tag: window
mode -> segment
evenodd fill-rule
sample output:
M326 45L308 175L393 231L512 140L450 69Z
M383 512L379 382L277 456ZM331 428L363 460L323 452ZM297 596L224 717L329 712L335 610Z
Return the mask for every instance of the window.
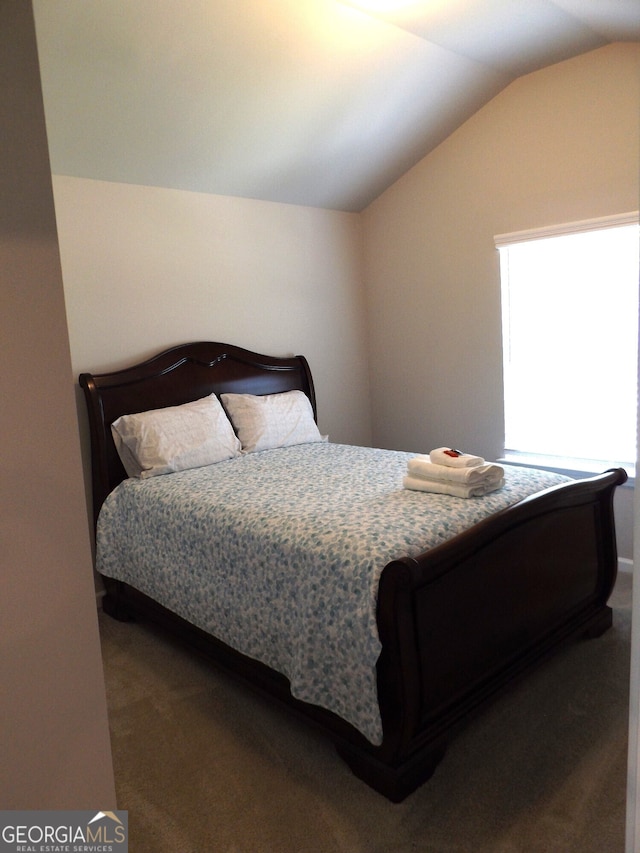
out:
M562 457L563 463L557 466L600 470L603 462L621 464L632 470L636 459L639 234L637 213L620 217L495 237L500 256L502 291L505 425L505 457L517 454ZM569 459L583 464L567 465Z

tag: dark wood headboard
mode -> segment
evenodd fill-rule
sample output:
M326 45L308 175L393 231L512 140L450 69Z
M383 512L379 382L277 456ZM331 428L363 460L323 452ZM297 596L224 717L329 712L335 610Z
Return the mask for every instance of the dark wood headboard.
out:
M244 393L261 395L301 389L309 397L316 417L317 413L314 386L308 363L303 356L275 357L259 354L236 346L214 342L193 342L173 347L143 362L115 372L100 374L81 373L79 383L85 395L90 429L94 522L106 497L126 476L112 439L111 424L121 415L186 403L214 393Z

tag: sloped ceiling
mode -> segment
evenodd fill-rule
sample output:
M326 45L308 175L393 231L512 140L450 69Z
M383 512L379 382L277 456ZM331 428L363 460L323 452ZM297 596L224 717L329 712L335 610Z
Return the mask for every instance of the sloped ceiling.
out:
M57 174L196 191L351 211L362 209L516 77L615 41L640 41L640 0L344 0L33 0L52 169Z

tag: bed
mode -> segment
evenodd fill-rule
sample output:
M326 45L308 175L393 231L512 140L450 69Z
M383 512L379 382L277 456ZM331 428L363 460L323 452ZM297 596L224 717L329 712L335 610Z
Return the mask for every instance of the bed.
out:
M223 343L199 342L178 345L141 363L112 373L80 375L89 421L97 566L105 585L104 611L117 619L149 619L162 625L244 682L275 699L328 735L354 774L391 801L400 802L432 775L450 740L475 710L572 639L600 636L613 622L607 602L616 578L617 560L613 511L614 489L627 479L621 468L581 480L522 469L507 469L504 488L471 500L419 493L402 487L402 474L412 454L335 444L319 434L313 379L305 357L272 357ZM131 468L120 426L137 413L181 411L205 402L217 405L215 417L234 424L221 459L191 461L149 476ZM245 405L262 411L285 400L309 408L302 435L261 445L240 416Z

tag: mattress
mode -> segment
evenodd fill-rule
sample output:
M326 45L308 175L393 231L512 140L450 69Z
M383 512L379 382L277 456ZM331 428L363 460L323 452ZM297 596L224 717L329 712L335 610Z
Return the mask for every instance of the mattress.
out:
M97 570L102 574L125 582L242 653L260 661L288 677L293 696L334 712L357 728L374 745L383 741L376 689L376 663L381 649L376 622L378 580L385 565L393 559L416 555L443 542L524 497L569 479L549 472L506 466L504 488L481 497L467 499L406 490L401 486L410 453L321 442L253 453L205 467L141 480L128 478L109 495L101 510L97 531Z

